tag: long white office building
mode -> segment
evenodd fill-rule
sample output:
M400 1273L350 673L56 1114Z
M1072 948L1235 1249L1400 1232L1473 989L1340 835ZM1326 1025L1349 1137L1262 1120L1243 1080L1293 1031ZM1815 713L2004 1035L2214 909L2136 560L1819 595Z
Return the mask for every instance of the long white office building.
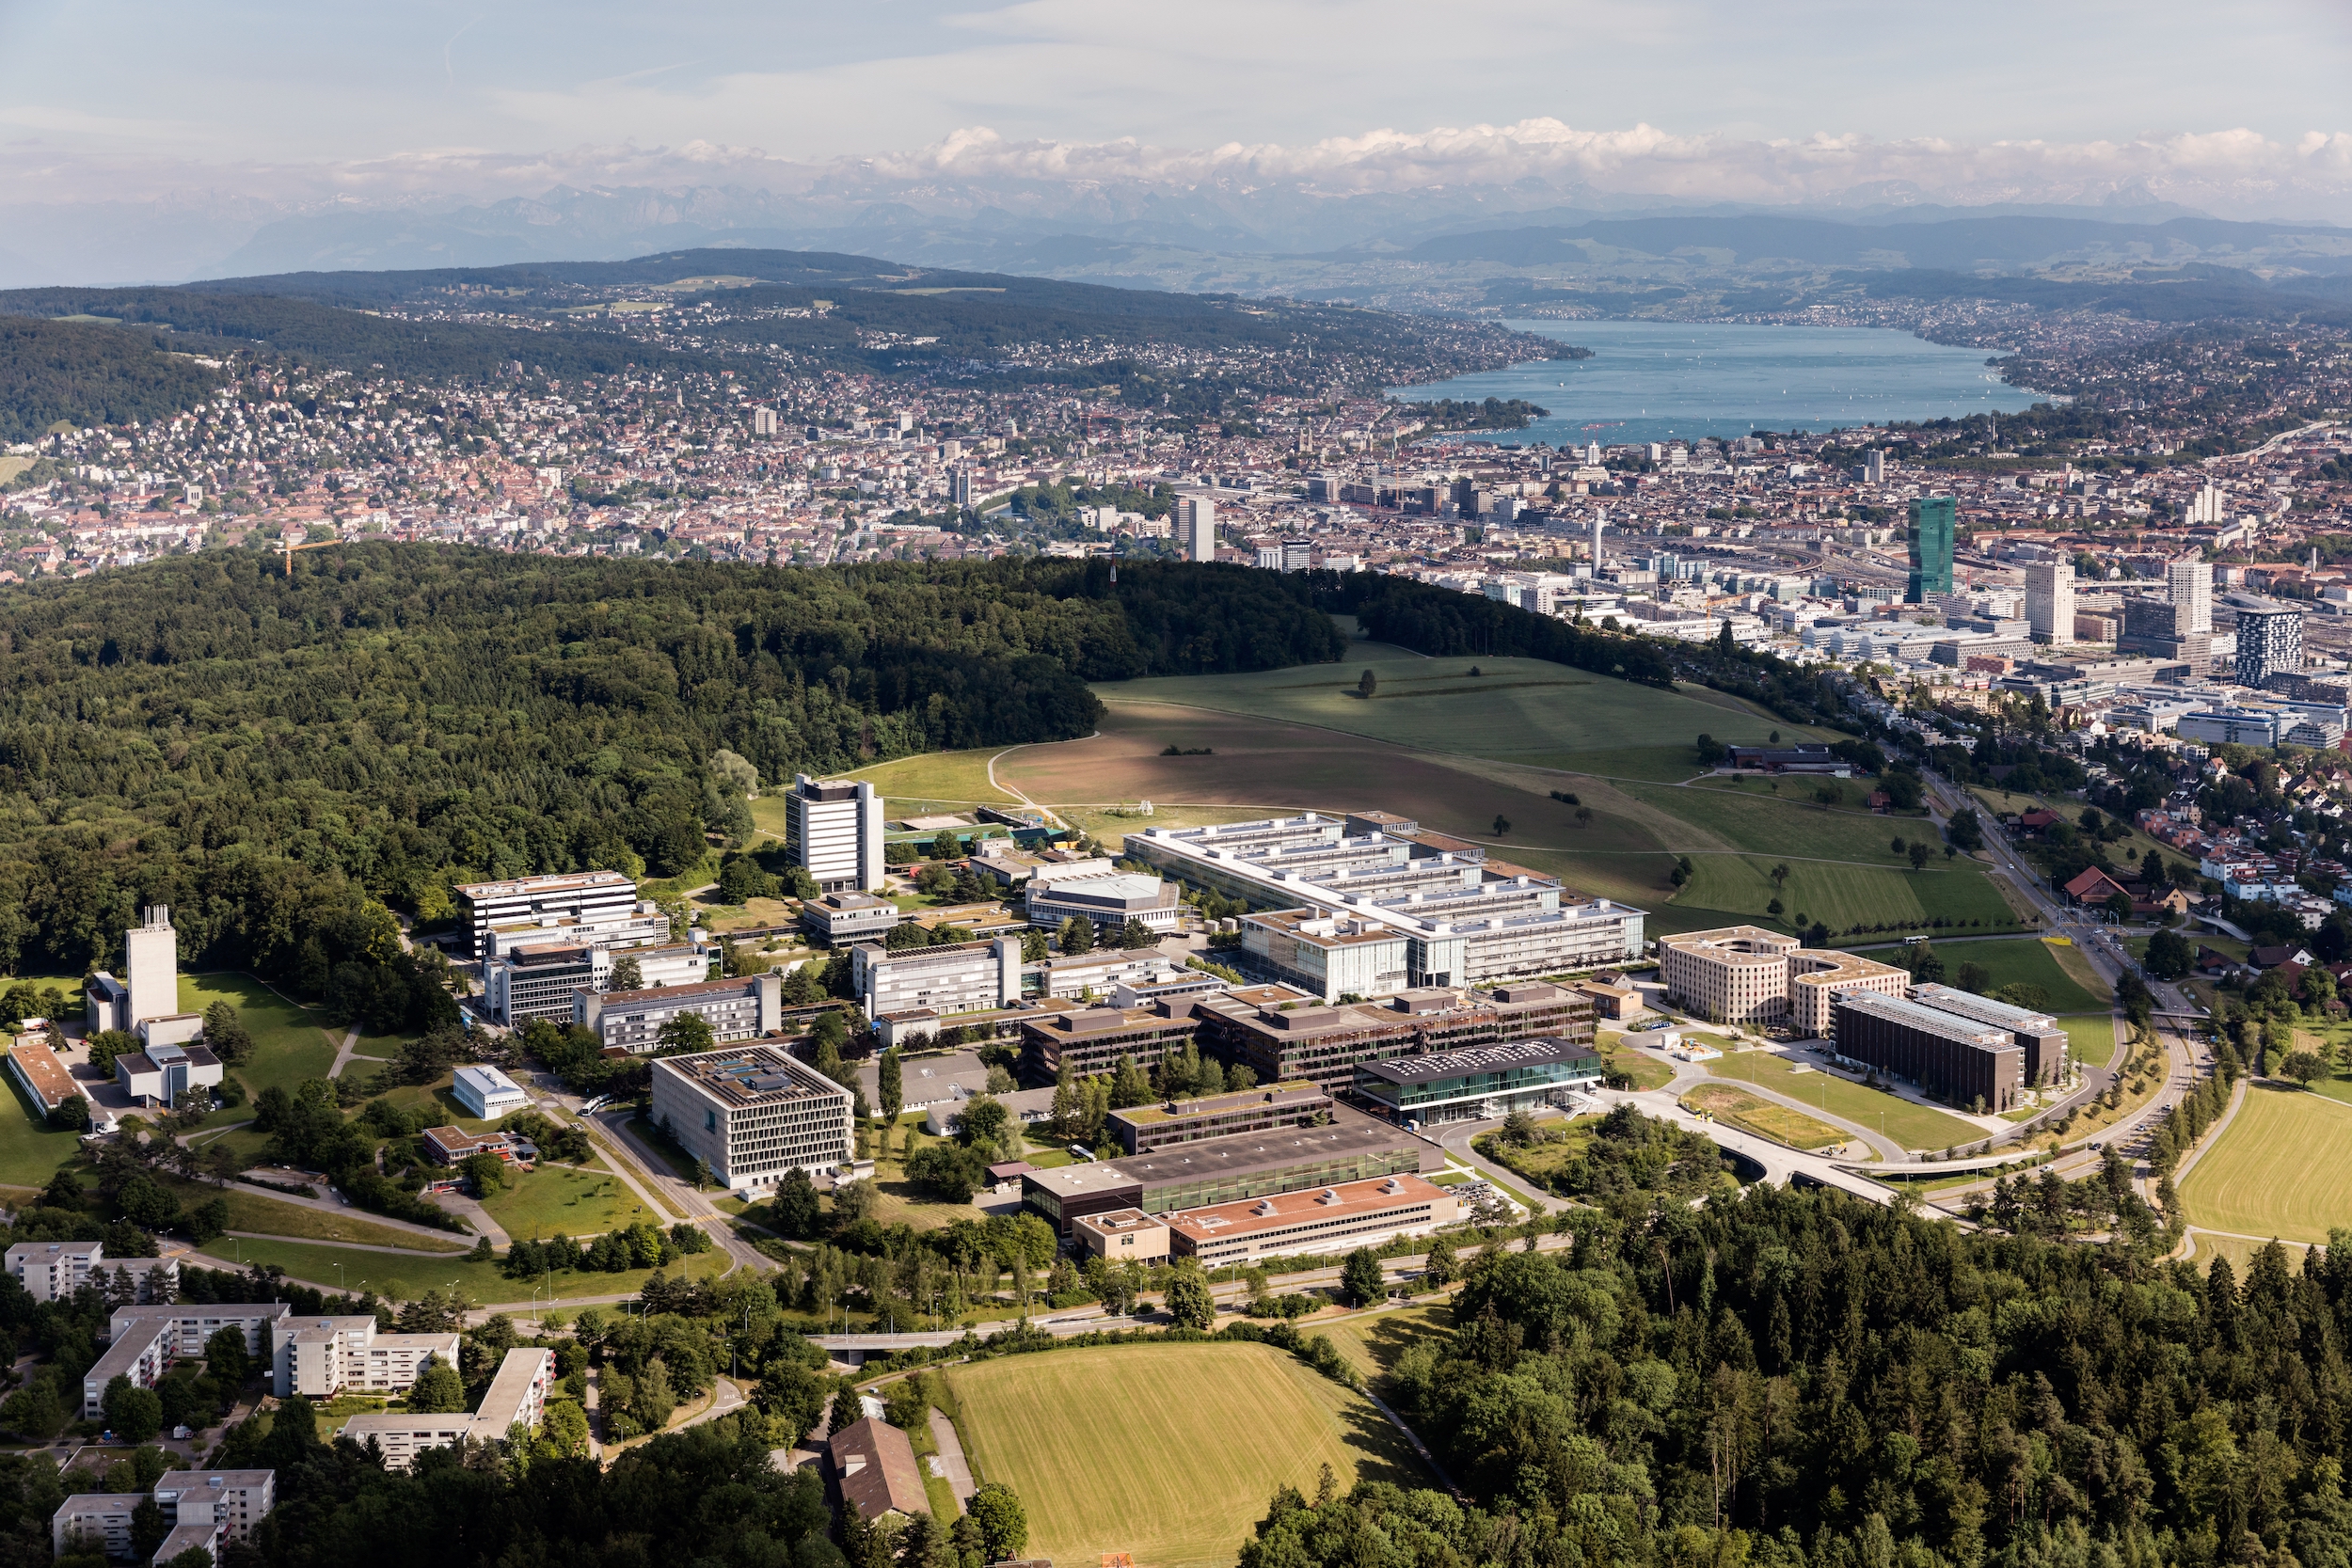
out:
M1152 828L1127 836L1124 851L1168 879L1246 900L1259 910L1296 910L1389 927L1406 939L1406 971L1391 991L1424 986L1459 986L1568 973L1632 961L1644 955L1645 911L1609 900L1579 897L1551 878L1490 866L1479 847L1423 834L1418 824L1382 813L1355 814L1343 818L1305 812L1296 816L1184 829Z
M543 930L551 941L570 924L596 929L625 927L637 916L639 902L635 881L620 872L603 870L580 873L553 874L456 886L453 891L470 937L469 958L492 957L492 929L527 926Z

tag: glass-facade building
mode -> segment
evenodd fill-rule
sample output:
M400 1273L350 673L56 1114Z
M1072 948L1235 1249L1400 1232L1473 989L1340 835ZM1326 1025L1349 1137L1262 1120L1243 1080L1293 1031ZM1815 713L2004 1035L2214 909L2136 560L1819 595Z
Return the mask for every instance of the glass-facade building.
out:
M1597 1085L1604 1077L1603 1064L1589 1040L1539 1039L1358 1064L1352 1087L1359 1102L1402 1123L1422 1124L1469 1119L1487 1119L1552 1103L1568 1090Z
M1908 532L1910 562L1905 602L1924 604L1932 596L1953 593L1956 520L1956 499L1947 496L1915 499L1910 504Z

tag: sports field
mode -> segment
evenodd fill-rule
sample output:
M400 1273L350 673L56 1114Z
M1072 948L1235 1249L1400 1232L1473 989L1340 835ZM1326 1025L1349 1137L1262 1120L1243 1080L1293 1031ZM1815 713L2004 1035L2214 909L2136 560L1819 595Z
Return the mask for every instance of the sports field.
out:
M1129 1552L1141 1568L1230 1565L1278 1487L1287 1484L1313 1497L1322 1465L1330 1465L1343 1492L1360 1475L1414 1486L1430 1484L1402 1439L1367 1401L1273 1348L1242 1342L1113 1346L1009 1357L954 1368L946 1374L960 1409L960 1431L978 1481L1010 1484L1028 1511L1030 1557L1089 1563L1111 1552Z
M2330 1228L2352 1226L2352 1108L2328 1097L2258 1082L2250 1085L2233 1119L2201 1156L2181 1185L2181 1196L2192 1225L2239 1235L2326 1243Z
M1988 1134L1970 1122L1825 1071L1796 1072L1788 1059L1770 1052L1751 1051L1731 1053L1705 1064L1711 1076L1738 1082L1750 1082L1817 1107L1824 1114L1878 1132L1910 1149L1936 1149L1977 1142Z

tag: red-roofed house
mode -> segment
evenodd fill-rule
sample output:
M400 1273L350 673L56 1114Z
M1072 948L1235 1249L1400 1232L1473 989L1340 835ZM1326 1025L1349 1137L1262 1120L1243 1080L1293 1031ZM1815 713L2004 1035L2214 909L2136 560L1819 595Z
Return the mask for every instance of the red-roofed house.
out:
M2097 867L2090 867L2064 885L2064 892L2076 905L2090 906L2104 905L2114 895L2126 892L2116 880Z

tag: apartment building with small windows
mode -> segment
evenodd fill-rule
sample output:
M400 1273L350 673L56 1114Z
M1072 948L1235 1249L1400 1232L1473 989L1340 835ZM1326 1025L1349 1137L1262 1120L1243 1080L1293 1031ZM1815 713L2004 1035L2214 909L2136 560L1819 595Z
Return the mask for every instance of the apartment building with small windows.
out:
M544 1418L547 1397L554 1379L554 1354L548 1350L519 1348L508 1351L475 1413L434 1413L389 1412L353 1416L336 1433L363 1447L373 1446L389 1471L405 1471L411 1468L419 1452L463 1442L504 1442L518 1426L526 1433L536 1432Z
M12 1243L4 1254L8 1275L18 1281L36 1303L66 1299L87 1286L104 1287L118 1272L126 1275L134 1287L134 1301L145 1303L171 1293L179 1279L179 1261L172 1259L106 1259L101 1242L37 1243Z
M705 1163L715 1178L731 1192L768 1193L793 1168L818 1175L848 1162L853 1154L851 1093L774 1046L758 1045L657 1059L652 1066L652 1114L657 1125L667 1130L690 1156Z
M273 1337L275 1348L273 1390L280 1399L298 1394L313 1399L327 1399L345 1389L373 1394L404 1393L435 1359L456 1363L460 1336L455 1333L381 1333L373 1315L343 1316L288 1318Z
M67 1497L51 1517L53 1554L62 1557L75 1542L103 1550L110 1558L131 1557L135 1511L151 1497L171 1530L149 1560L165 1564L191 1547L203 1547L217 1559L222 1543L247 1539L258 1523L275 1508L275 1474L273 1470L177 1471L165 1474L150 1493L83 1494Z

